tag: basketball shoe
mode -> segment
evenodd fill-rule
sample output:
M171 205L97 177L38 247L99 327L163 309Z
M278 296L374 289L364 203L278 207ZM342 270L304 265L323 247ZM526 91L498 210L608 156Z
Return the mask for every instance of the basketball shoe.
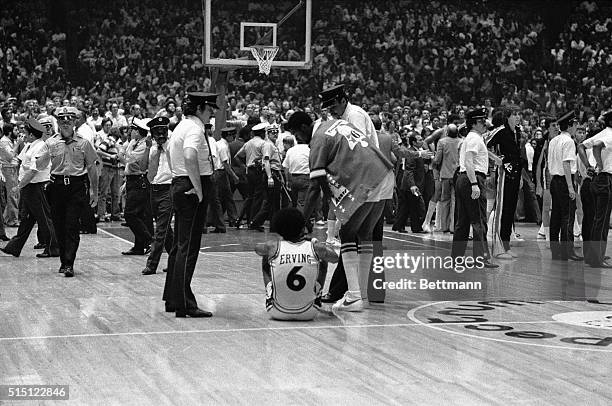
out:
M355 299L350 296L349 292L346 292L342 299L336 302L331 308L335 311L360 312L363 310L363 301L360 297Z

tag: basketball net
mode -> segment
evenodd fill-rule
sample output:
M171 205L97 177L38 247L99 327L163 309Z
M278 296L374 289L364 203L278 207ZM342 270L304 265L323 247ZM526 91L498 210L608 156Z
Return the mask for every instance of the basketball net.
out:
M259 69L259 73L262 73L266 75L269 75L274 58L278 52L279 48L275 46L255 46L251 48L251 52L254 57L258 63Z

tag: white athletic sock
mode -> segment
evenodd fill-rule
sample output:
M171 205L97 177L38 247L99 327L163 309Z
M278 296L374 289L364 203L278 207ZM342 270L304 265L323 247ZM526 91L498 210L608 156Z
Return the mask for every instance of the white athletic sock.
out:
M336 220L327 220L327 241L329 242L333 241L333 240L335 236L335 228Z
M367 301L368 295L368 282L370 267L372 262L373 252L373 246L372 242L367 244L360 244L358 252L359 260L359 285L361 289L361 298Z
M359 277L359 259L358 255L356 251L352 251L348 252L342 252L342 258L343 262L347 281L348 289L351 292L360 292ZM355 297L361 297L360 293L357 293Z
M436 208L436 203L430 201L428 205L428 209L426 214L424 222L423 221L423 226L430 226L432 217L434 212Z
M442 229L442 219L440 213L440 202L436 202L435 211L436 216L435 221L435 230L439 231L440 230Z

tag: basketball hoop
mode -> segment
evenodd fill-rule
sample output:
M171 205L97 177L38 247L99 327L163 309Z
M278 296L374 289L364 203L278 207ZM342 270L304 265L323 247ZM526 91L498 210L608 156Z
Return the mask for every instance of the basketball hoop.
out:
M272 62L278 51L280 47L274 46L255 46L251 48L251 52L255 59L257 60L259 68L259 72L264 74L269 75L271 68Z

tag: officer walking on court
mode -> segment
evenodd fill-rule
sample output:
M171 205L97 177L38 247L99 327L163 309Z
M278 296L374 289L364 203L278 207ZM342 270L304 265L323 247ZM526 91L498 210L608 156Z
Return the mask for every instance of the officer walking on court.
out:
M155 274L164 248L169 254L173 245L173 233L171 224L172 216L172 208L171 187L172 175L169 164L168 153L168 131L169 119L165 117L158 117L151 120L148 124L152 137L156 144L152 146L149 157L149 164L147 176L151 186L151 193L150 197L152 213L156 221L154 234L151 245L151 251L145 268L142 272L143 275Z
M55 112L59 125L59 134L47 140L51 158L51 183L48 188L53 224L57 235L61 264L59 271L67 277L74 277L73 267L80 240L79 231L79 216L86 205L93 207L97 204L98 194L98 179L96 167L97 154L89 142L75 134L75 120L78 112L75 108L68 106L58 108ZM89 189L87 182L89 178Z
M486 240L487 228L485 182L489 166L488 151L482 135L486 132L486 125L487 111L483 108L468 111L466 118L466 126L470 130L460 147L459 158L460 171L455 186L457 218L451 254L454 259L465 255L469 233L471 225L473 232L473 255L475 261L479 257L486 268L496 268L500 266L489 262L490 255Z
M39 240L45 247L44 252L37 254L38 258L59 257L59 249L57 245L57 240L51 218L49 203L44 188L50 177L50 165L49 150L47 145L42 138L45 131L44 126L34 119L29 119L26 124L29 135L28 143L19 157L21 162L18 185L15 187L20 189L20 223L17 233L4 248L0 248L2 252L18 258L35 224L38 223L38 230Z

